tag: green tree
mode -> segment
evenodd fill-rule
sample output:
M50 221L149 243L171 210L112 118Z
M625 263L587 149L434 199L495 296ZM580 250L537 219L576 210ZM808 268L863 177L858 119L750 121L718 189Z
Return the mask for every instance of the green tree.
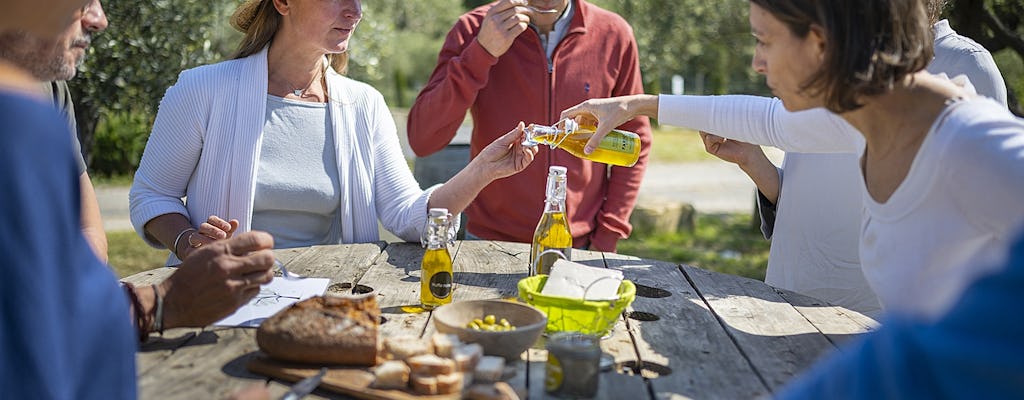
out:
M369 83L382 92L392 107L409 107L420 88L426 83L436 63L437 57L446 35L457 19L464 11L461 0L408 1L398 0L378 0L363 3L364 17L352 40L349 75L354 78Z
M961 34L971 38L992 52L1007 85L1010 109L1018 115L1024 116L1024 108L1019 97L1024 91L1024 32L1024 0L956 0L947 13L951 26Z
M110 23L108 30L96 36L78 76L69 83L75 98L79 135L86 150L95 144L91 152L90 167L101 174L130 173L137 164L159 102L167 88L173 84L182 70L219 59L225 45L213 39L218 30L210 28L219 24L226 25L228 11L224 2L196 2L184 0L155 0L142 2L105 2L104 7ZM102 132L96 132L101 120L106 129Z
M738 0L711 1L701 0L651 0L639 2L628 0L592 0L595 4L618 13L628 21L633 28L640 52L640 63L644 76L646 92L655 93L663 92L674 74L685 77L686 93L705 94L719 94L732 92L763 93L764 88L756 74L749 67L753 48L747 20L748 1Z

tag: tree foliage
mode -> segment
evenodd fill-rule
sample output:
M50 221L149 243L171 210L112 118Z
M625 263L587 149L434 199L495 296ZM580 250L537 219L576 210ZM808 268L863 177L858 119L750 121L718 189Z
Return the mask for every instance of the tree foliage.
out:
M109 29L97 35L76 78L69 83L75 98L80 137L86 150L94 143L90 165L94 171L103 174L128 172L136 166L155 112L165 90L175 82L179 71L219 59L222 47L213 40L216 30L211 28L219 20L226 21L224 7L217 2L196 2L180 0L154 0L141 2L114 1L103 3L109 22ZM111 131L102 132L93 139L100 118L106 118ZM129 124L116 124L117 121L135 121Z
M95 173L130 173L137 164L160 99L182 70L222 59L236 47L240 35L228 26L228 16L242 0L216 0L200 2L185 0L152 0L141 2L103 2L110 22L109 30L96 36L79 76L69 83L76 100L80 134L85 149L95 146L90 166ZM666 93L674 74L685 78L686 94L712 94L735 93L768 94L762 80L749 66L754 46L747 19L749 2L745 0L590 0L597 5L622 15L632 26L639 46L641 67L647 93ZM363 2L364 16L351 43L349 77L369 83L382 92L392 107L408 107L433 70L443 39L460 14L490 0L436 0L426 1L376 0ZM1024 0L955 0L947 13L954 29L992 50L1010 90L1011 107L1020 113L1017 94L1024 92Z
M1024 91L1024 36L1024 0L956 0L947 14L952 27L961 34L973 39L994 54L1008 88L1010 107L1017 115L1024 115L1024 108L1020 103L1020 96Z

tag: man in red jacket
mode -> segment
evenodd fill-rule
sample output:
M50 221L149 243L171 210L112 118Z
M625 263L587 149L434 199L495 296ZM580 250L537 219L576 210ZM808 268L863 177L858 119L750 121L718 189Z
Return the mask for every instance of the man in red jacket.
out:
M409 143L416 154L422 157L439 151L451 142L468 109L472 114L474 126L471 142L471 157L520 121L550 125L557 121L561 111L586 99L643 93L637 47L631 27L620 16L580 0L506 0L501 0L463 14L448 34L435 70L410 111L408 122ZM651 137L649 121L643 116L620 127L638 133L643 143L639 161L631 168L616 167L577 158L562 150L542 147L534 163L521 173L492 183L481 192L467 210L469 235L485 239L530 242L544 208L545 184L549 165L559 165L568 167L568 190L566 203L574 247L614 252L618 240L628 237L631 227L628 220L635 203L646 166Z

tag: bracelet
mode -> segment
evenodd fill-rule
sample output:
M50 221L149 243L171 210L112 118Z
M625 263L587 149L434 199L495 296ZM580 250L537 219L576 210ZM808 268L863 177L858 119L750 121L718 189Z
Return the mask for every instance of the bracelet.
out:
M128 282L121 282L130 301L130 306L133 316L133 325L137 332L139 343L143 343L148 339L149 333L148 325L146 321L146 316L144 312L140 301L133 285Z
M182 237L187 233L197 231L193 228L189 227L181 231L176 237L173 243L172 252L178 258L178 246Z
M153 330L157 332L162 336L163 334L163 312L164 310L163 297L160 295L157 284L150 285L153 290L156 304L155 311L153 326Z

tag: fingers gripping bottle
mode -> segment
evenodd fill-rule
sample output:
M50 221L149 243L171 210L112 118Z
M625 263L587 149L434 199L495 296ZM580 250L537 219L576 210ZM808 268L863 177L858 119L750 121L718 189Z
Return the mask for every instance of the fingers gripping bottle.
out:
M547 180L545 208L534 234L531 251L530 264L532 274L549 274L552 265L559 257L554 254L539 255L543 252L550 249L559 250L569 260L573 239L566 216L565 200L567 187L566 175L567 171L566 167L560 166L550 166ZM536 262L539 256L541 261ZM536 264L536 270L532 269Z
M428 214L427 225L421 238L421 244L426 248L421 265L421 280L420 297L422 307L428 310L451 302L453 290L453 269L452 260L448 248L454 241L453 219L446 208L431 208Z
M640 155L641 142L639 137L636 133L615 129L602 139L597 148L590 155L583 152L585 146L596 130L596 125L589 122L579 123L572 119L564 119L551 126L531 124L525 128L526 138L523 144L530 145L543 143L560 148L577 157L611 165L630 167L636 164Z

